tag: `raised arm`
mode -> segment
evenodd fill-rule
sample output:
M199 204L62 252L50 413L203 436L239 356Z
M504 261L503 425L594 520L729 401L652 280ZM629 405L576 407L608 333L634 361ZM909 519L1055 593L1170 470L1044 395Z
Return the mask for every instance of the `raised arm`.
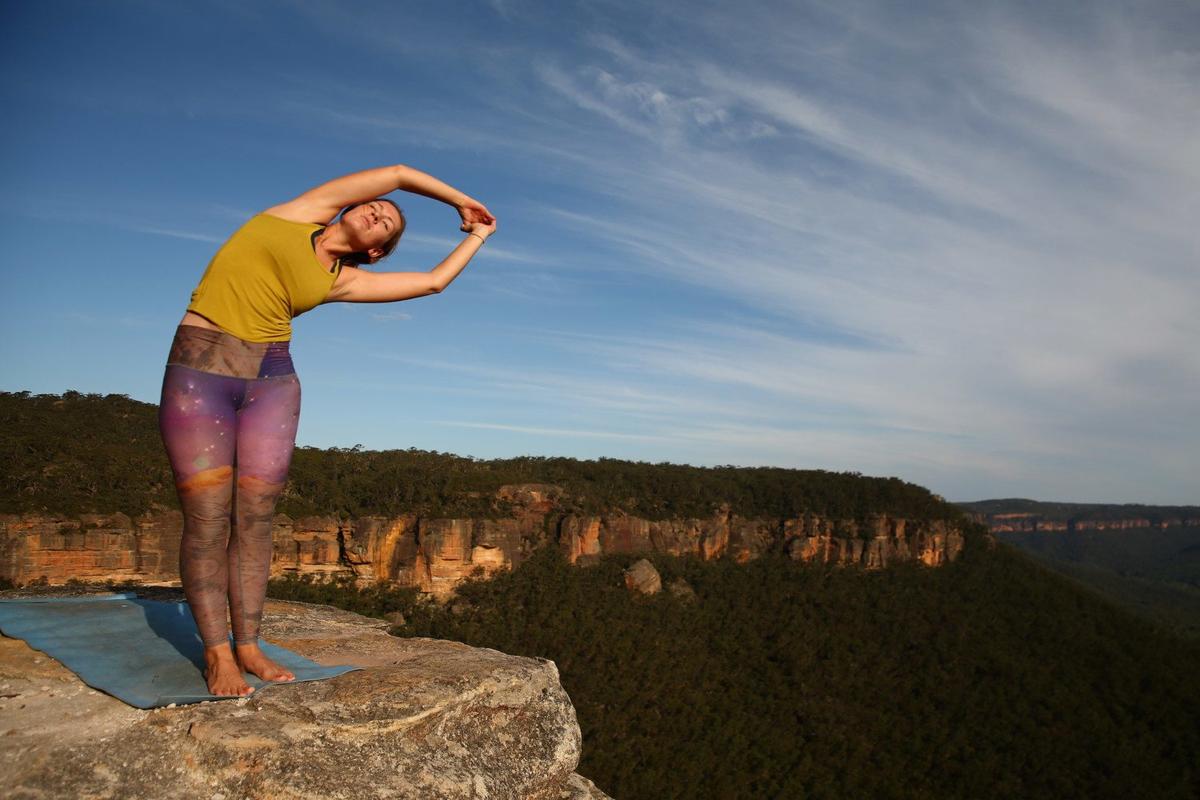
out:
M296 222L327 224L346 206L375 199L396 190L403 190L445 202L459 211L465 231L469 223L481 222L490 224L495 219L481 203L428 174L404 165L395 165L361 171L340 177L309 190L293 200L267 209L266 213Z
M496 227L494 220L491 224L479 223L464 223L464 227L471 230L445 259L429 272L388 272L376 273L360 268L343 268L324 302L392 302L440 293L459 275Z

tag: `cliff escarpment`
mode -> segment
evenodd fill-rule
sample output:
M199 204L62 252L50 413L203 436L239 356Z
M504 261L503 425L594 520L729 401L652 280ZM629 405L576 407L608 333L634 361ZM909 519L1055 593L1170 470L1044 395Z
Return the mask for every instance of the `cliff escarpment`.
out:
M1152 529L1164 529L1176 527L1200 527L1200 517L1175 517L1153 520L1146 518L1096 519L1047 519L1038 514L1024 513L1008 513L1006 514L972 514L974 521L986 525L992 533L1035 532L1065 532Z
M1000 499L956 504L975 522L985 526L993 533L1031 533L1042 532L1067 533L1091 531L1158 530L1187 527L1200 527L1200 506L1152 506L1137 504L1097 504L1045 502L1022 499Z
M445 599L463 579L513 568L539 547L550 543L560 548L571 563L587 563L604 554L645 552L695 556L706 560L729 558L741 563L771 553L802 561L878 569L908 561L934 567L955 560L965 547L963 527L942 519L914 521L881 513L860 520L835 518L809 513L790 518L742 518L725 507L709 518L650 520L617 510L588 516L564 512L557 501L562 489L551 485L502 486L495 498L512 512L506 517L427 517L416 514L343 518L330 515L293 518L279 513L275 519L272 575L301 574L352 576L362 582L387 581ZM61 516L42 514L0 515L0 577L22 584L43 578L52 585L77 580L169 581L178 579L178 552L183 520L180 512L164 511L135 517L120 513Z

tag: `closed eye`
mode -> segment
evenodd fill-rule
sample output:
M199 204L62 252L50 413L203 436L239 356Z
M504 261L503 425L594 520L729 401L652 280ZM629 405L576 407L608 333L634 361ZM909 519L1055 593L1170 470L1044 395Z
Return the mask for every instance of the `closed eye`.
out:
M390 232L392 225L390 219L382 213L382 206L378 203L372 203L371 206L377 216L383 224L386 230Z

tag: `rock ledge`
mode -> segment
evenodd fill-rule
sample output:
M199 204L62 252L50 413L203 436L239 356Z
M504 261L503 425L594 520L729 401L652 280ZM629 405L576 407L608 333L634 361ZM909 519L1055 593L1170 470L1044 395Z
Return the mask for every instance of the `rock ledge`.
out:
M328 607L272 600L266 605L263 638L323 664L352 664L365 668L330 680L271 686L242 699L144 711L86 687L72 672L18 640L0 637L0 779L7 797L271 799L392 798L499 800L601 800L607 796L574 771L581 753L581 738L574 710L552 660L518 657L448 641L398 638L386 634L388 623Z

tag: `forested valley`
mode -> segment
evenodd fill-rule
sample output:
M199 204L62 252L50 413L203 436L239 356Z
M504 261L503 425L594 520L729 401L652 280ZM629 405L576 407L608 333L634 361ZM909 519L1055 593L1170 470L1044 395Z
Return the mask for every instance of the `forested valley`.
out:
M273 596L336 604L367 614L402 613L395 635L445 638L556 662L584 733L584 755L578 769L613 797L629 800L671 798L1192 798L1200 796L1200 685L1193 679L1200 664L1200 647L1150 626L1002 545L970 547L956 563L935 569L910 564L878 571L801 564L774 556L745 563L651 556L666 585L681 579L694 591L641 596L626 589L621 575L636 555L608 556L592 567L571 567L553 547L544 549L511 573L461 586L458 599L444 606L423 602L413 592L296 580L273 581Z
M504 484L545 483L561 487L566 510L619 508L650 518L706 516L722 505L741 515L783 517L806 511L859 519L875 514L960 521L969 535L961 558L937 569L909 563L877 571L806 564L771 554L745 563L645 554L607 555L590 566L570 566L556 547L543 547L513 570L462 584L451 603L434 604L410 588L295 579L271 581L272 596L336 605L375 616L400 613L394 635L448 638L513 654L552 659L575 706L585 742L578 771L620 800L679 798L1194 798L1200 796L1200 683L1200 645L1130 614L990 537L945 500L900 479L811 470L688 466L620 461L529 458L484 461L425 451L371 451L298 448L282 513L504 515L494 493ZM170 473L156 429L155 406L114 395L0 393L0 451L6 462L0 512L142 512L176 508ZM690 589L641 596L624 587L623 570L643 555L651 557L666 585Z

